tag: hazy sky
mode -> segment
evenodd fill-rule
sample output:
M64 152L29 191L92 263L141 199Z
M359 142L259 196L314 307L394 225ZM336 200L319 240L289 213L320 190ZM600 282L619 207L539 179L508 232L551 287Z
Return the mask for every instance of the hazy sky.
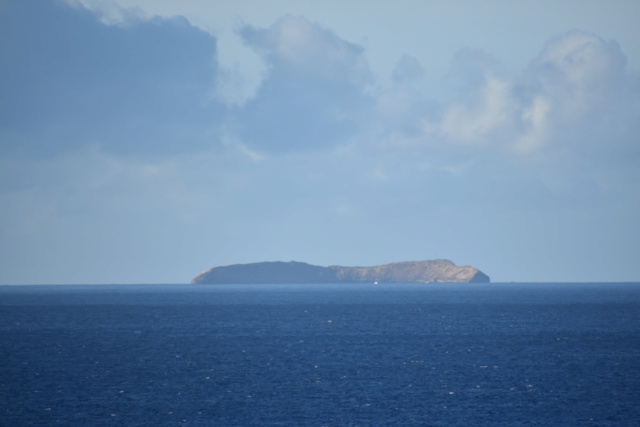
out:
M633 0L473 1L129 0L1 0L0 5L0 284L72 283L186 283L204 269L217 265L276 260L297 260L319 265L374 265L396 261L441 258L480 268L495 281L639 281L640 273L640 2Z

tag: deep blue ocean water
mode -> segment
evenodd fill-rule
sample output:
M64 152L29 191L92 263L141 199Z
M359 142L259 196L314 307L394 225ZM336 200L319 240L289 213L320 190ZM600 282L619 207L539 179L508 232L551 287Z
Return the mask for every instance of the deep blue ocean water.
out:
M640 284L528 284L344 285L240 285L0 286L0 426L91 425L153 426L174 425L243 426L473 426L477 425L612 426L640 426Z

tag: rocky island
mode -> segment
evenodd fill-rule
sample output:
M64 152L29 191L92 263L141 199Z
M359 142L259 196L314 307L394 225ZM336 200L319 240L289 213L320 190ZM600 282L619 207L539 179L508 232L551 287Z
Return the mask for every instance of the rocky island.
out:
M457 266L449 260L438 259L434 260L399 262L370 267L355 267L333 266L325 267L312 265L302 262L265 262L231 265L215 267L203 272L192 280L191 284L295 284L328 283L427 283L435 282L484 283L490 282L491 278L476 268L468 266Z

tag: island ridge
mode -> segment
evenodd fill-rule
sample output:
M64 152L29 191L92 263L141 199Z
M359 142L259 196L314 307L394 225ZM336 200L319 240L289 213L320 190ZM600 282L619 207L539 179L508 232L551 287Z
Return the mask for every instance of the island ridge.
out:
M301 262L265 262L220 266L204 271L192 280L191 284L283 284L340 283L413 283L447 282L470 283L485 283L490 282L490 278L478 269L470 266L457 266L449 260L439 259L434 260L399 262L370 267L317 266Z

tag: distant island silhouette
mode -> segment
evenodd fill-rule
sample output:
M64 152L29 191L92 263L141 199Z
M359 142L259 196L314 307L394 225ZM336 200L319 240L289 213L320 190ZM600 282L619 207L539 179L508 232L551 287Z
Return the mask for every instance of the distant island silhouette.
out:
M432 260L399 262L370 267L355 267L335 266L323 267L295 261L287 262L263 262L222 266L214 267L201 273L192 280L191 284L301 284L324 283L421 283L444 282L471 283L485 283L490 282L489 276L472 266L456 266L453 262L443 259Z

